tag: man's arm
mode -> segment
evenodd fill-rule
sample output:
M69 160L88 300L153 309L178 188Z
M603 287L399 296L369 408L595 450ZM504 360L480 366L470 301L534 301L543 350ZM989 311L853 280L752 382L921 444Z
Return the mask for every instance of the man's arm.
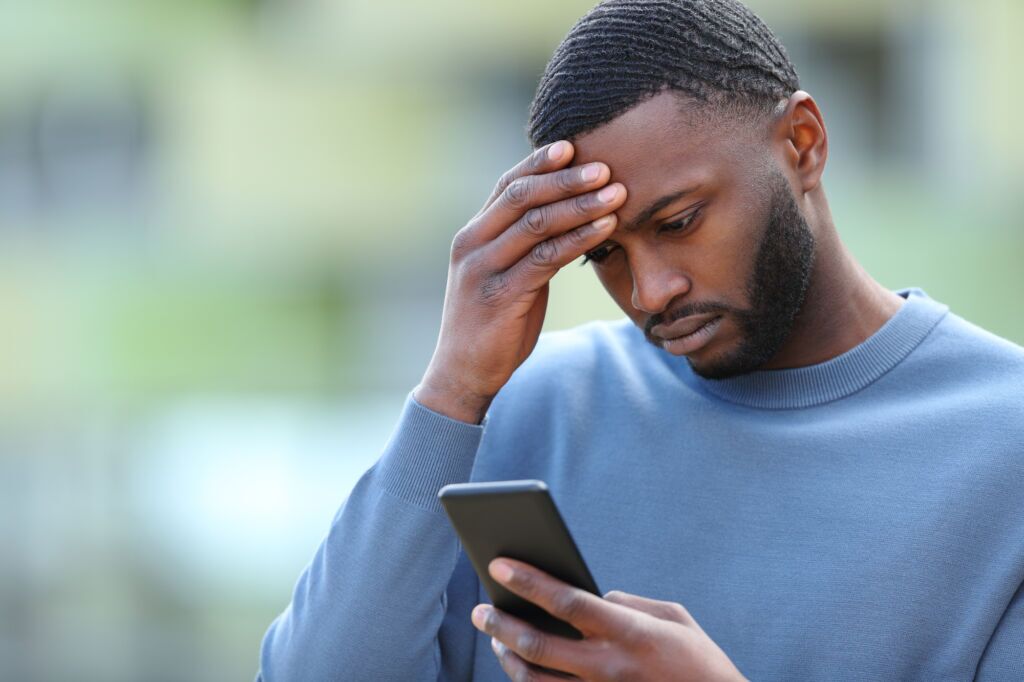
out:
M397 427L380 460L362 476L337 516L328 534L297 583L291 604L271 625L262 643L260 677L266 682L286 680L370 679L378 680L438 680L441 664L437 634L445 614L443 596L458 555L458 542L436 498L437 490L447 483L467 481L484 427L453 420L423 407L409 397Z
M981 658L975 679L979 682L1024 679L1024 582L1018 589L1000 620Z
M380 461L363 476L337 516L328 535L298 583L290 607L270 626L261 653L261 676L268 682L290 679L436 679L442 668L441 656L471 656L456 644L438 641L445 614L445 587L456 565L458 544L435 495L445 483L468 481L483 429L480 425L491 401L536 345L546 311L548 283L560 268L602 243L617 223L613 211L622 205L626 192L622 185L610 182L610 169L600 162L567 169L575 151L569 142L561 141L537 150L504 175L482 208L453 240L440 334L434 354L421 382L407 402L400 422ZM468 670L468 664L455 662L444 670Z

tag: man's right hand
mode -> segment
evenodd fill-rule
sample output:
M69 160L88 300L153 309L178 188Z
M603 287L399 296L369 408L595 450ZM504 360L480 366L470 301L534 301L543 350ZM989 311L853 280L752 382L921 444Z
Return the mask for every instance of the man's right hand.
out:
M546 312L549 281L559 269L601 244L614 229L618 218L613 212L625 202L626 190L620 183L608 184L611 169L599 162L568 168L575 150L567 140L540 148L503 175L483 207L453 239L441 328L436 349L423 379L413 392L417 401L428 408L463 422L480 423L494 396L535 347Z

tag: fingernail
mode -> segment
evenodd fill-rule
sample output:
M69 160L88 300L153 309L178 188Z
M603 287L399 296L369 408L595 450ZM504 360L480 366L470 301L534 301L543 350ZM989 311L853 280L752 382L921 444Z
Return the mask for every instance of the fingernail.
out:
M508 564L502 561L496 561L492 566L492 574L495 579L501 582L508 582L513 577L513 570Z
M593 226L598 230L603 230L611 226L615 219L613 214L609 214L593 221Z
M596 164L589 164L584 166L581 172L581 177L584 182L593 182L599 177L601 168Z
M485 626L489 614L491 610L491 606L484 604L480 604L473 609L471 616L471 620L476 627L482 630Z
M499 641L493 637L491 639L491 645L492 649L496 654L501 655L504 650L504 645Z
M612 185L604 188L598 192L598 199L604 203L610 203L617 197L618 189L616 185Z
M555 143L549 148L548 153L549 159L556 160L562 157L565 152L567 146L565 142L560 141Z

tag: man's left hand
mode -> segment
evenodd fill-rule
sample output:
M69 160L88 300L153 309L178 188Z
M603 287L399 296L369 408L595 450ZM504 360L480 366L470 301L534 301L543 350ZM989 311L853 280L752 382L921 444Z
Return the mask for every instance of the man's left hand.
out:
M508 590L539 606L552 615L571 624L584 635L583 640L572 640L543 632L521 620L489 605L481 604L474 609L472 619L475 627L492 636L492 645L505 672L515 681L565 680L567 676L551 674L550 670L561 671L575 679L590 681L616 680L701 681L733 681L746 679L725 654L706 634L681 604L650 599L617 591L610 592L602 598L567 584L523 562L502 558L491 561L489 573Z

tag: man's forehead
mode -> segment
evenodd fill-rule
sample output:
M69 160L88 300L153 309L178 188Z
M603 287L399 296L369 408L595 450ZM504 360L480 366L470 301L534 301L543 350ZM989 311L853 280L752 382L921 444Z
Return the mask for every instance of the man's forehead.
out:
M722 162L730 150L728 142L712 122L693 121L682 108L684 104L674 93L664 92L640 103L613 120L578 137L573 141L575 152L572 165L576 166L595 161L601 161L610 167L613 180L623 182L629 191L648 185L660 178L684 176L698 181L713 173L713 168Z

